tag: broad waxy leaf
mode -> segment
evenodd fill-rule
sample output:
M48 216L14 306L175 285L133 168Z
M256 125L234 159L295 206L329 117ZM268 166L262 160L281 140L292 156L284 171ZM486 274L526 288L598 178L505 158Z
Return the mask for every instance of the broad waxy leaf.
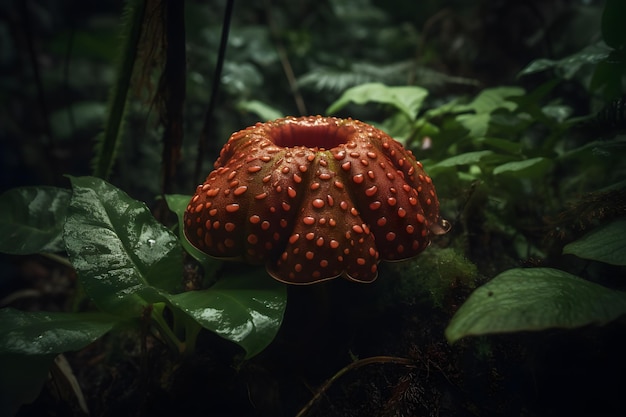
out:
M81 349L109 331L119 320L112 316L101 313L73 313L51 312L26 312L10 308L2 308L0 312L0 354L48 355Z
M0 309L0 382L0 415L13 415L21 405L36 400L43 385L56 355L63 352L81 349L110 331L117 322L114 317L99 313L70 313L26 312L9 308Z
M135 317L140 314L143 307L150 303L164 300L158 290L175 291L180 287L182 265L182 253L176 237L153 217L145 204L132 199L125 193L102 180L94 177L72 177L73 195L71 200L65 225L65 239L67 251L86 292L102 310L114 314Z
M191 291L170 296L170 301L176 306L188 314L202 326L239 345L245 350L247 358L254 356L267 347L275 337L281 325L286 304L286 286L269 277L263 268L255 268L252 272L233 275L223 278L207 290L197 291Z
M566 245L563 249L563 254L572 254L580 258L593 260L603 262L614 265L626 266L626 219L619 219L597 228L581 238L573 242Z
M626 313L626 293L612 290L559 270L548 268L530 268L526 269L513 269L503 272L484 285L474 291L453 317L445 332L446 337L451 344L464 336L525 331L536 331L554 327L565 328L574 328L592 324L604 324Z
M387 86L381 83L368 83L350 88L343 93L341 97L330 106L327 110L327 114L332 114L343 108L351 102L361 105L370 102L388 104L394 106L412 120L415 118L425 99L428 94L427 90L420 87L410 86Z
M62 235L62 230L71 194L69 190L52 187L22 187L7 191L0 196L0 252L23 255L44 252L59 252L64 250Z

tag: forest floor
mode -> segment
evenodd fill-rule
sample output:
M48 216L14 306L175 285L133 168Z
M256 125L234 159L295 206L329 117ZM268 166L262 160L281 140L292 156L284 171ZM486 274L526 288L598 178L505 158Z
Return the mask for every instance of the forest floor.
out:
M361 416L626 416L626 400L623 395L626 387L626 320L617 321L607 326L471 338L449 346L443 335L456 301L462 302L471 290L459 284L449 290L446 309L432 305L427 295L402 293L396 267L381 264L381 278L369 286L338 280L309 287L290 287L283 326L274 342L261 354L244 362L239 347L208 332L201 333L196 354L181 359L149 332L126 331L109 334L81 351L65 354L79 385L78 391L63 385L60 378L50 377L37 401L22 408L17 416L86 416L77 399L82 394L91 416ZM52 311L65 309L75 290L74 272L39 256L13 261L14 270L22 278L20 286L9 289L12 306Z

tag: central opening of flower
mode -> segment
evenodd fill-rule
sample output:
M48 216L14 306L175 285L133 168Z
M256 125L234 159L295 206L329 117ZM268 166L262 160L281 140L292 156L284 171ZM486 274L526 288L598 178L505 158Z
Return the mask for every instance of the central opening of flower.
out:
M300 122L298 123L285 123L271 130L270 135L273 141L277 146L286 147L291 147L302 146L310 148L321 148L330 149L343 144L347 143L355 132L354 127L344 126L338 126L334 124L326 123L306 123Z

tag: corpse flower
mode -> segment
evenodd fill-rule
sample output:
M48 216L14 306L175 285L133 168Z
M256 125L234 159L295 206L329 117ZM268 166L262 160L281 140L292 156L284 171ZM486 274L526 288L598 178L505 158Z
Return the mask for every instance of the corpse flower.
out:
M318 116L314 117L289 117L256 125L233 134L223 148L213 170L203 184L199 185L186 210L184 220L185 235L193 246L213 257L239 259L252 264L265 264L269 274L279 281L294 284L309 284L342 276L356 282L372 282L377 278L379 260L394 261L410 258L422 252L429 244L431 234L445 233L447 222L439 218L439 203L431 180L411 152L380 130L357 120Z

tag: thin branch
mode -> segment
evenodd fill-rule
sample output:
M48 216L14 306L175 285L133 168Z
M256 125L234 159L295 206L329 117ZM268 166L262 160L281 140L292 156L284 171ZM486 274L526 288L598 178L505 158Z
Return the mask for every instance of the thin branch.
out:
M414 361L408 358L385 356L376 356L355 361L340 370L322 385L311 399L300 411L295 417L303 417L332 385L335 381L348 372L363 366L376 363L380 364L391 363L404 365L408 367L414 367L416 366Z
M184 1L166 0L162 6L164 10L162 15L165 19L165 33L166 61L159 85L159 95L162 95L163 105L161 109L161 120L164 127L162 159L163 166L162 173L162 191L164 195L171 192L172 184L180 158L183 139L183 111L186 92L185 90L186 74L185 34L184 19Z
M76 130L76 125L73 107L71 101L71 90L69 81L70 73L70 66L74 43L75 34L76 30L76 26L73 18L70 16L70 25L68 42L64 60L63 75L63 84L65 92L65 99L68 100L68 104L67 111L70 128L73 135Z
M300 115L307 115L308 113L304 100L300 92L295 74L288 58L288 54L280 37L278 28L275 23L271 15L271 0L266 0L265 2L266 18L271 35L275 43L275 46L284 72L290 87L290 90L293 96Z
M230 25L234 4L234 0L227 0L223 21L220 43L216 65L213 77L212 88L209 104L206 112L203 126L198 144L197 156L195 168L194 179L199 180L202 178L202 163L204 159L208 142L208 138L212 129L212 122L214 110L216 105L219 88L228 40Z

